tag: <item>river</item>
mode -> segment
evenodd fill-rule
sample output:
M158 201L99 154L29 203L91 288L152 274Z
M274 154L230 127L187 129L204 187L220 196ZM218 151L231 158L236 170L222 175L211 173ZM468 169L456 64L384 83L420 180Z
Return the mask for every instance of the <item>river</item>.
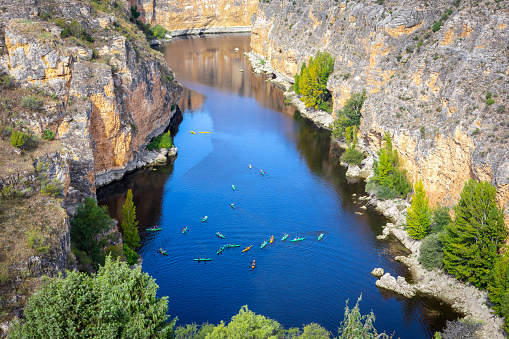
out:
M267 81L265 76L252 74L248 59L243 53L249 51L250 36L232 36L208 36L180 39L159 48L179 80L186 88L179 106L183 113L183 122L172 132L179 151L174 164L152 170L143 170L129 175L121 181L103 188L98 193L99 203L107 205L112 216L120 220L126 189L133 189L142 245L138 251L143 259L143 270L155 278L160 287L158 294L169 296L169 314L179 317L179 324L227 321L245 304L251 310L276 320L287 328L317 322L335 334L342 320L347 299L351 308L362 294L361 313L375 312L377 329L402 338L428 338L443 327L446 320L460 316L435 300L421 297L408 299L377 288L370 270L379 266L394 275L409 276L406 267L392 258L404 251L395 241L376 240L386 220L375 212L361 209L362 204L357 198L363 194L364 184L348 184L338 160L340 151L330 144L329 132L318 128L303 118L290 105L285 105L282 91ZM242 245L216 254L219 247L228 243ZM275 241L260 250L260 244L274 235ZM158 225L164 229L160 232L146 232L146 228ZM163 247L170 255L162 256L155 251ZM194 262L197 257L213 258L208 262ZM296 237L306 237L302 242L289 242ZM291 235L286 241L280 241L284 233ZM252 249L242 254L241 249L251 245ZM221 232L226 238L222 241L215 233ZM256 269L251 269L252 260L256 260ZM324 236L320 242L316 239L322 232ZM189 229L185 235L181 231L185 226ZM200 221L207 214L208 222Z

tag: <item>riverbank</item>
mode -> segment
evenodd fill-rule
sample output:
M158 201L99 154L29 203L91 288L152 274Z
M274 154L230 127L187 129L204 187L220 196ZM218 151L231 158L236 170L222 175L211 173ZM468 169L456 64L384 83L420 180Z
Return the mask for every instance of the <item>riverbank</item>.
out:
M478 333L481 338L505 338L500 330L503 326L503 320L488 306L489 300L486 291L482 291L471 285L462 283L442 270L427 271L418 261L421 242L410 238L404 228L406 217L404 213L410 204L406 200L400 199L381 201L374 196L358 198L365 203L365 208L374 208L394 223L386 224L382 235L378 239L383 239L392 234L412 253L408 256L398 256L394 258L409 267L413 279L413 283L408 283L404 277L393 277L390 273L386 273L376 281L376 286L393 291L410 298L420 294L431 296L451 305L455 310L465 315L466 318L485 324ZM333 121L333 115L323 112L307 109L292 89L293 79L276 71L271 67L270 63L257 54L251 52L244 54L248 56L255 73L263 73L269 76L269 81L285 89L285 102L293 104L301 113L305 117L309 119L319 126L329 129ZM357 180L368 178L367 172L372 171L373 162L370 160L371 168L365 164L366 160L361 167L348 166L348 176L351 181L355 181L356 173L359 174ZM371 150L363 149L365 154L371 154ZM362 148L366 146L358 145ZM367 159L372 159L369 155Z
M213 34L234 34L251 33L251 26L233 26L229 27L209 27L195 28L176 30L171 31L171 34L167 35L165 39L155 39L150 41L150 46L157 46L171 41L175 37L181 37L198 35Z

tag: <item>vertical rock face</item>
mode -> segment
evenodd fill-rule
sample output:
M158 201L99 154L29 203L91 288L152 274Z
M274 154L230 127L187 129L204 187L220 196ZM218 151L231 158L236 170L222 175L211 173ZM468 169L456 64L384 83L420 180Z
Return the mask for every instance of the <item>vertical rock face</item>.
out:
M169 30L178 30L194 28L226 27L237 26L251 26L251 19L256 12L258 0L184 0L130 0L131 6L137 6L138 10L141 14L139 19L154 25L159 24Z
M430 1L424 4L414 1L374 3L338 2L331 0L298 1L292 2L272 0L270 4L260 4L252 30L252 50L267 58L278 71L293 77L303 62L320 50L326 50L335 57L335 70L327 84L333 95L334 111L339 110L352 93L367 89L368 96L363 108L361 132L371 151L375 153L380 146L383 134L387 132L392 136L404 166L413 180L422 179L432 204L438 203L450 205L457 201L465 181L469 178L491 181L497 188L499 205L507 211L509 207L509 123L509 62L507 44L509 40L509 17L507 8L501 10L496 3L480 6L461 1L457 7L452 2ZM441 26L433 31L432 26L440 20ZM487 100L490 92L494 103Z

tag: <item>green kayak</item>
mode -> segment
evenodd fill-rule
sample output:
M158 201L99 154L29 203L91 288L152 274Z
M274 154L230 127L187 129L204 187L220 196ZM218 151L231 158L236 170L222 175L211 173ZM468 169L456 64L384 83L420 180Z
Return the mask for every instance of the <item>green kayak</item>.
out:
M322 232L318 237L318 241L319 241L323 238L324 234Z
M225 239L225 236L218 232L216 232L216 234L219 238L224 239Z
M150 231L160 231L163 229L160 227L158 228L148 228L145 230Z
M232 186L231 186L234 191L236 188L232 183Z
M225 247L223 246L217 250L216 253L217 254L218 254L222 253Z
M293 242L297 242L300 241L305 240L305 237L301 237L303 238L296 238L289 241Z
M194 261L200 261L198 262L203 261L211 261L211 258L195 258Z
M202 222L206 222L208 220L208 216L206 216L201 219Z
M267 241L265 241L260 245L260 249L261 247L262 249L267 245Z
M231 248L240 247L240 245L232 244L228 244L223 247L227 248Z
M285 241L289 236L289 234L285 234L281 239L281 241Z
M188 227L186 227L182 229L182 233L184 234L188 231Z

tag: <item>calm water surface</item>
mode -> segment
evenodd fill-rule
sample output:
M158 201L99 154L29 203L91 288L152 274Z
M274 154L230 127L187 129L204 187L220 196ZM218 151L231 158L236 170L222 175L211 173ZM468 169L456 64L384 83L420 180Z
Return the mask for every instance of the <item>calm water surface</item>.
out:
M169 65L177 74L177 78L186 88L179 106L183 113L183 121L173 133L180 153L174 164L163 168L136 172L120 182L101 189L99 193L100 203L108 205L111 214L119 220L126 190L132 187L143 246L138 250L143 259L143 269L157 280L160 296L169 295L169 314L179 317L179 324L227 321L245 304L253 311L277 320L287 328L317 322L336 334L344 313L345 300L350 299L350 307L362 294L361 311L365 314L372 310L376 315L376 327L402 338L423 338L442 328L446 319L457 318L448 307L426 298L407 299L377 288L370 270L380 266L393 275L409 275L405 267L392 259L403 250L393 243L376 240L385 220L374 212L362 210L357 197L363 193L363 184L348 185L338 161L338 151L330 145L328 132L317 128L284 103L282 91L266 81L264 76L254 75L243 52L250 50L250 36L184 38L161 48ZM226 249L218 256L215 251L225 243L239 244L242 248ZM273 235L275 242L260 250L260 244ZM144 230L157 225L163 226L163 231L152 233ZM211 257L212 261L199 263L192 260L198 257ZM160 256L156 251L161 246L170 256ZM307 238L297 243L288 241L298 236ZM240 251L251 244L253 248L244 254ZM226 240L218 239L216 232L224 233ZM291 237L284 242L280 240L285 232ZM255 258L257 265L253 271L249 265ZM325 234L322 242L316 239L321 232ZM186 226L190 229L185 235L180 231ZM206 214L209 222L200 222Z

